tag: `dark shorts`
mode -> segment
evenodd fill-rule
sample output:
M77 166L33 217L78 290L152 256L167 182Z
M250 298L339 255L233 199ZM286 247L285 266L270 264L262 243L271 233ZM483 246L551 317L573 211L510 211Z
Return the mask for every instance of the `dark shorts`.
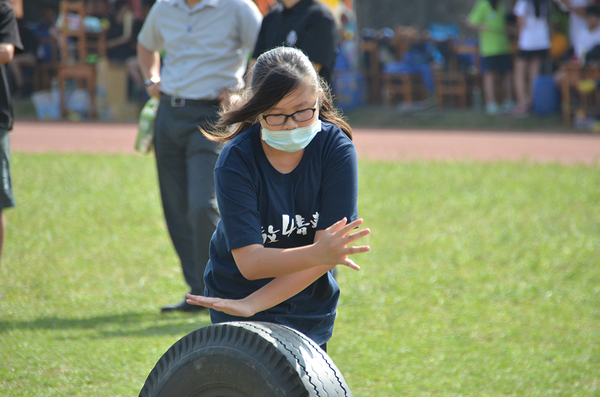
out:
M0 129L0 203L0 210L15 206L15 202L13 194L12 183L10 168L10 144L9 131L4 129Z
M513 64L512 55L508 54L504 54L502 55L498 55L483 57L481 59L481 64L482 72L495 72L503 75L512 71L513 69Z
M549 50L547 49L543 49L541 50L519 50L518 55L519 58L526 60L531 60L538 59L545 60L549 54Z

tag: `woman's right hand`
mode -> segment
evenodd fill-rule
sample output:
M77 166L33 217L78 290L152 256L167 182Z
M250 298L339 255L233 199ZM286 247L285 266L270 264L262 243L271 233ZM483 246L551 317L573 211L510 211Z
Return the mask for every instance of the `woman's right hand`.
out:
M370 229L364 229L352 234L349 233L354 229L358 227L363 223L363 219L359 219L347 224L347 218L344 218L325 230L323 234L315 244L315 246L321 265L342 265L347 266L355 270L360 270L359 266L347 256L367 252L371 249L368 245L360 246L348 246L363 237L370 233Z

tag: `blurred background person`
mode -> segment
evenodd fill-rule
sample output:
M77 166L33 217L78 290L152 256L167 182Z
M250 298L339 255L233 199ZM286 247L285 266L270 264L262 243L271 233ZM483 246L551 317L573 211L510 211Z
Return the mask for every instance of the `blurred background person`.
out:
M554 0L560 6L561 10L569 12L569 25L568 32L571 49L571 53L574 55L580 52L581 38L588 28L585 16L585 10L587 6L595 4L593 0Z
M151 8L154 4L156 0L141 0L140 5L141 6L139 14L134 18L132 30L132 38L129 45L134 49L134 57L129 57L126 61L127 73L132 84L131 87L131 99L138 100L144 102L149 99L145 89L144 80L137 59L137 38L142 28L144 22Z
M594 58L593 60L599 60L597 55L592 53L595 47L600 46L600 7L593 5L585 7L584 15L586 23L586 29L581 32L579 39L578 46L574 55L584 63Z
M0 171L3 177L3 183L0 184L0 257L1 259L6 223L4 210L15 206L15 202L13 194L10 164L10 144L9 133L13 125L13 114L11 97L5 65L12 61L15 53L23 50L23 46L20 39L17 23L14 12L11 5L7 2L2 1L0 4Z
M23 51L15 54L11 62L7 64L10 77L9 81L11 92L15 98L22 98L31 93L33 87L26 87L26 80L25 76L26 70L32 71L37 64L37 55L39 43L33 33L26 25L25 21L21 19L17 21L19 35L23 47Z
M282 0L282 2L272 7L263 20L258 38L253 53L249 70L260 55L272 49L283 45L298 48L306 54L319 74L331 88L333 70L338 50L338 32L334 17L329 9L323 4L316 0Z
M132 84L130 92L130 98L145 102L148 98L145 91L144 81L138 64L136 55L137 37L143 25L143 20L135 19L135 14L131 5L128 0L116 0L112 6L108 21L109 21L109 27L106 33L106 45L108 58L111 62L125 65L129 80ZM154 2L146 0L142 2L142 8L143 16L146 16Z
M24 18L17 20L20 38L24 48L24 52L18 52L8 66L10 76L11 92L15 98L21 98L31 94L34 88L31 83L31 79L27 74L32 75L36 66L40 63L48 63L52 62L52 45L45 39L57 40L56 29L54 25L56 21L57 13L54 6L48 2L44 2L40 7L41 17L37 22L26 22Z
M547 0L517 0L513 10L516 17L519 31L518 42L518 51L514 70L517 104L513 112L514 117L527 117L532 101L534 84L543 63L546 59L551 45L550 40L550 30L548 20L549 7Z
M106 46L108 58L114 61L125 62L126 59L136 55L136 50L131 46L133 35L134 13L128 1L124 0L118 0L113 3L113 8L108 16L109 26L106 35Z
M491 114L497 114L502 111L509 112L513 110L514 105L512 88L513 84L512 76L513 64L510 42L506 27L506 9L500 0L478 0L471 11L467 19L467 25L479 31L479 49L481 57L481 67L483 75L483 89L486 105L486 113ZM497 95L495 88L495 76L501 77L504 96L502 108L497 104Z

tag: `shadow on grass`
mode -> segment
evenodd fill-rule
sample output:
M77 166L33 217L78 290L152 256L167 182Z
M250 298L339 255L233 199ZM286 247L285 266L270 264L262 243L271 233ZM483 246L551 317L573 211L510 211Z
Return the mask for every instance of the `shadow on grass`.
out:
M0 320L0 334L15 330L30 331L72 330L89 331L90 333L74 339L88 339L122 337L128 336L149 337L173 335L184 335L194 330L211 324L208 312L200 314L183 313L163 314L144 312L132 312L112 315L106 315L84 318L68 318L57 316L42 317L34 320L26 321L8 321ZM196 321L190 323L191 319Z

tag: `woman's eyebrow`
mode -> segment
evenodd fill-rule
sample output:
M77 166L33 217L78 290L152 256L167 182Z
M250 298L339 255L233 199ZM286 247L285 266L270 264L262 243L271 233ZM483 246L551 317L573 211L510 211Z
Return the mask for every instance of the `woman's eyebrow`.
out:
M303 110L309 108L311 108L310 101L304 101L302 102L292 109ZM276 112L274 111L281 112L282 110L282 108L276 106L276 107L271 108L271 112Z

